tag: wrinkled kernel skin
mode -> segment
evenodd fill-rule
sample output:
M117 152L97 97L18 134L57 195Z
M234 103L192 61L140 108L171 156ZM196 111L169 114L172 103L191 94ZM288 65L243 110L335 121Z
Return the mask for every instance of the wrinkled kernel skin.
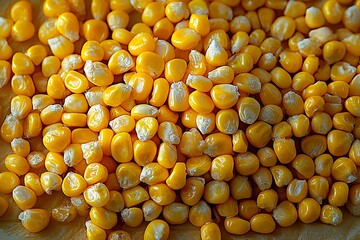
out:
M360 213L360 149L360 65L360 0L293 1L283 0L185 0L10 0L0 2L0 137L0 194L12 194L13 200L0 196L0 229L7 229L10 222L16 231L0 233L0 238L8 239L34 232L34 239L65 232L77 239L123 239L137 238L139 234L145 239L195 238L188 235L188 223L199 228L190 232L203 240L231 238L229 234L247 237L271 233L280 225L285 233L294 233L314 238L318 231L309 231L307 226L297 232L297 221L309 224L316 221L335 226L344 221L338 228L342 231L345 225L358 233L354 225L357 221L343 211L345 205L354 216ZM55 226L51 218L59 222L75 221L71 224ZM318 230L326 233L329 228L322 224ZM130 228L118 229L121 220ZM78 222L77 215L91 220ZM58 196L63 194L72 200L65 203L66 199ZM278 235L277 230L274 235L264 235L275 239ZM169 225L184 224L178 228Z

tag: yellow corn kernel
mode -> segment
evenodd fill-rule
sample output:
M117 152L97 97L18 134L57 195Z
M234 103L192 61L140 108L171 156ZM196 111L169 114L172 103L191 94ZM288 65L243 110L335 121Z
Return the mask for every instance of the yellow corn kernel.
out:
M214 108L214 104L211 98L207 94L197 90L194 90L189 96L189 103L190 107L200 114L209 114Z
M153 161L156 155L157 151L157 147L154 141L150 140L144 141L137 140L133 143L134 157L134 161L140 166L144 166L149 163Z
M166 62L174 58L175 58L175 49L169 42L160 39L155 42L155 48L154 52L159 55L164 59L164 62Z
M180 81L181 82L174 82L171 84L168 99L168 103L170 110L174 111L175 112L179 112L187 110L190 107L188 99L189 97L189 91L187 87L184 83Z
M246 130L246 137L250 144L258 148L264 147L269 141L270 141L272 132L271 125L268 124L262 121L258 121L248 126Z
M215 180L223 180L228 181L233 178L234 161L233 157L229 155L222 155L213 159L211 164L210 173L211 177Z
M227 65L233 68L236 74L249 72L253 67L253 59L251 55L247 53L239 53L235 55L234 55L228 59Z
M280 225L282 227L288 227L294 224L296 221L298 217L297 209L296 208L293 203L290 202L286 200L282 202L274 209L273 214L273 218L275 219L276 223Z
M351 144L354 139L354 136L350 133L345 132L340 130L333 130L328 134L327 139L327 144L329 151L329 152L335 156L341 156L346 154L350 148Z
M356 121L355 117L348 112L344 112L342 113L336 113L333 117L333 125L335 129L340 130L347 132L351 132L354 130L355 122Z
M194 157L190 157L186 162L186 166L187 172L190 176L201 176L205 174L210 170L211 166L211 160L209 156L205 155L201 155L201 156Z
M66 75L65 80L64 78L64 83L67 89L74 93L82 93L89 89L89 85L88 81L84 75L80 73L73 70L70 70Z
M157 218L161 213L163 209L163 206L161 206L156 203L152 200L150 199L143 203L142 208L142 209L144 216L144 220L147 221L151 221Z
M88 185L91 185L100 182L104 183L107 180L108 176L108 172L107 168L103 165L99 163L90 163L86 168L84 174L84 178Z
M39 168L43 166L44 164L45 159L45 155L41 152L37 151L32 151L27 157L27 161L28 161L30 166L33 168Z
M61 154L53 152L48 152L48 153L46 156L44 164L47 171L55 173L60 175L64 174L67 170L68 166L65 164L63 156Z
M12 27L13 25L13 21L11 19L7 19L7 18L0 17L1 26L0 29L0 38L8 38L10 36Z
M99 141L94 141L90 142L81 144L82 154L83 152L83 157L86 161L87 164L93 163L97 163L101 161L103 157L102 147L100 145Z
M165 14L168 19L172 22L175 23L179 22L185 18L189 18L185 16L188 15L187 9L185 3L181 2L171 2L167 4L165 8Z
M104 57L104 51L100 43L94 40L88 40L90 41L86 41L82 47L81 52L81 57L84 62L85 62L88 60L90 60L94 62L98 61L102 61Z
M66 96L70 94L69 90L67 90L63 80L62 79L59 74L55 74L51 76L50 77L48 80L46 93L52 98L55 99L62 99L66 97Z
M80 216L88 216L90 207L86 202L83 195L82 194L75 197L71 197L71 203L75 208L77 212Z
M219 227L218 224L217 224L213 222L208 222L201 227L201 239L206 240L211 240L209 239L217 240L221 239L221 232ZM227 231L233 234L238 233L238 231L234 232L232 231L228 231L229 229ZM238 224L237 223L232 226L238 226ZM231 225L230 221L227 225L226 223L227 227L229 224ZM230 228L232 229L231 226Z
M9 82L11 74L11 65L8 61L2 60L0 60L0 70L1 74L0 75L0 88L4 87Z
M68 127L60 125L61 126L54 126L54 128L45 133L43 137L43 143L46 148L50 151L55 152L62 152L70 143L71 132Z
M283 114L282 110L279 106L275 105L265 105L265 106L261 108L258 119L270 124L274 125L280 123L283 118Z
M4 194L6 194L11 193L19 184L20 186L20 181L19 177L15 173L6 171L0 173L0 192Z
M273 165L275 166L271 166L270 169L272 175L274 179L275 184L279 187L283 187L288 185L293 179L293 175L289 169L285 166L281 165Z
M134 186L134 187L126 189L124 189L122 194L124 199L125 207L129 208L137 205L148 200L149 200L149 194L143 187L139 186Z
M8 43L6 39L0 39L0 51L1 55L0 56L0 60L9 60L13 55L13 51L11 47Z
M167 80L163 78L157 78L153 83L153 87L151 95L151 99L149 101L150 104L156 107L159 107L163 105L166 101L168 96L169 90L169 84Z
M247 200L240 200L239 203L239 213L240 217L244 219L249 221L253 216L259 213L260 213L261 209L257 207L257 204L255 200L245 199Z
M132 91L132 87L129 85L122 83L117 83L106 88L103 93L103 100L106 105L115 107L120 105L126 101L129 98Z
M248 142L245 134L246 133L241 130L237 130L234 134L233 132L232 139L233 151L239 153L244 153L246 152L248 147Z
M85 200L90 206L95 207L102 207L106 205L110 198L110 196L108 188L102 183L97 183L88 187L84 190L84 196Z
M36 67L37 66L40 65L44 58L48 55L47 50L45 46L38 44L40 45L34 45L27 49L27 50L25 53L32 61Z
M253 174L258 170L260 163L258 157L254 154L250 152L247 152L239 154L234 158L236 170L240 175L245 176L249 176Z
M325 205L324 205L321 210L320 221L323 223L329 224L335 226L336 226L341 223L343 219L343 215L341 209L335 206L333 206L329 204Z
M90 106L87 116L87 124L90 130L97 132L98 132L107 127L109 122L109 113L108 109L103 106L99 105L95 105L91 107ZM98 120L101 119L101 121Z
M50 195L52 194L52 191L59 191L61 190L62 178L58 175L55 173L49 172L45 172L40 175L40 179L41 185L45 192Z
M66 196L71 197L76 197L80 195L86 189L87 185L87 183L83 177L79 174L71 172L69 172L64 178L62 184L62 191Z
M136 70L138 74L141 73L145 73L152 77L153 78L157 78L160 76L164 69L164 61L161 56L153 52L149 52L148 51L140 53L136 59ZM148 96L148 94L146 93L142 93L143 97L144 98ZM151 91L151 87L143 87L149 91ZM136 86L133 86L134 89L136 89ZM131 81L132 80L130 80L129 85ZM135 73L133 76L136 75ZM166 77L166 72L165 75Z
M303 62L302 69L302 71L307 72L311 74L313 74L318 70L319 64L319 58L315 56L307 56Z
M257 172L254 174L252 176L253 181L257 184L258 188L262 191L270 188L272 184L272 176L270 170L267 168L260 166ZM251 195L251 190L250 192L250 197ZM247 196L246 198L248 198Z
M235 105L238 100L239 96L238 87L230 84L218 84L213 87L210 92L211 98L213 101L216 107L220 109L225 109L230 108ZM227 99L227 101L223 101L223 99Z
M282 97L281 93L277 87L273 84L271 83L266 83L262 85L259 94L260 99L263 104L263 105L267 105L271 104L280 105L282 101ZM294 109L292 108L288 108L286 103L288 102L284 100L283 99L283 104L286 111L289 109ZM289 92L283 95L286 96L286 94L292 93L293 92ZM292 114L287 113L289 112L285 112L289 115L294 115Z
M55 56L48 56L44 58L42 62L42 72L45 77L49 77L54 74L55 74L59 71L61 63L60 62L59 58L58 58Z
M257 152L257 156L259 159L261 165L265 167L270 167L275 166L275 165L277 161L276 153L275 152L272 148L268 147L262 147L264 148L260 148Z
M281 17L276 18L274 22L272 23L270 32L271 36L275 38L280 40L280 41L289 39L295 32L296 28L296 24L293 18L285 16L281 16Z
M117 191L110 191L110 197L108 202L104 207L108 210L115 212L120 212L124 209L125 203L124 204L124 199L121 193Z
M33 63L30 58L23 53L15 53L12 59L12 70L15 74L22 75L32 74L35 70L35 67Z
M152 220L147 226L144 233L144 240L153 240L157 238L157 239L162 240L168 239L169 234L170 230L168 223L162 220L156 219L157 220Z
M149 194L152 200L158 204L159 205L164 206L172 203L175 201L176 195L175 191L170 188L164 183L160 183L156 184L149 186Z
M212 113L206 114L197 114L196 117L196 126L201 133L204 134L211 133L215 128L215 114L211 112Z
M154 36L159 38L160 39L164 40L168 40L171 36L174 31L174 26L172 22L167 18L161 18L163 19L159 19L156 23L155 21L153 28L153 32Z
M125 50L117 50L110 58L108 64L108 66L112 73L116 75L127 72L129 70L135 66L135 63L131 55Z
M228 149L228 148L220 150L219 152L216 146L221 144L218 140L220 141L224 139L228 142L231 142L231 139L220 133L209 137L209 141L210 143L213 139L213 145L209 145L207 150L204 148L206 148L206 144L204 141L202 136L198 130L194 128L193 128L189 130L191 131L187 131L183 133L179 146L179 149L181 153L187 156L191 157L195 156L199 156L204 152L208 153L211 155L216 155L219 154L220 156L223 151L225 155L226 154L232 151Z
M97 0L95 0L91 2L91 11L93 18L99 20L103 20L105 19L107 14L109 13L110 9L110 3L108 2L104 3L104 2Z
M27 140L20 138L16 138L12 140L10 144L11 148L14 153L14 154L19 155L25 158L26 157L27 157L30 152L30 144Z
M100 62L93 62L89 60L85 62L84 68L85 74L88 80L92 83L97 86L107 86L113 83L114 79L113 73L111 71L104 63Z
M327 198L329 191L329 184L328 180L324 177L320 176L313 176L312 178L308 180L308 187L310 196L321 204L322 204L322 201Z
M11 115L7 115L1 127L0 133L3 140L10 143L13 139L22 137L23 133L23 126L17 118Z
M307 136L310 132L310 121L308 117L303 114L298 114L300 115L296 115L289 117L287 121L290 125L292 129L293 135L296 137L303 137Z
M15 41L19 42L23 42L28 40L32 38L35 34L35 27L31 21L27 20L23 20L19 19L21 20L17 20L12 27L11 32L11 36Z
M184 187L180 189L180 195L183 202L188 205L192 206L198 203L203 195L204 191L205 180L202 178L195 177L191 177L187 179L186 178L186 183Z
M139 166L132 162L129 162L125 163L120 163L116 169L116 174L117 180L120 186L124 189L128 189L136 186L140 183L140 179L141 169Z
M314 174L314 169L315 167L312 159L308 156L304 154L300 154L295 157L295 158L291 163L292 166L295 170L298 176L307 179L311 178Z
M111 153L113 158L118 162L128 162L133 158L133 154L132 143L130 134L125 132L123 132L115 134L111 141ZM120 153L118 150L121 145L122 150Z
M87 239L92 240L98 239L101 240L105 240L106 238L106 231L100 227L96 225L90 220L89 219L86 223L85 221L86 231L86 235Z
M178 30L177 30L172 34L171 38L171 42L175 48L182 50L189 50L193 49L197 46L201 39L200 35L194 30L190 28L183 28Z
M268 189L263 191L262 191L258 194L257 199L257 205L260 209L264 209L267 212L272 212L276 207L278 203L278 194L272 189Z
M110 232L109 236L108 234L108 239L111 240L119 240L117 239L126 240L131 240L131 236L128 232L121 230L118 230Z
M211 209L209 205L203 200L201 200L190 208L189 215L189 220L193 225L198 227L202 226L206 223L211 221Z
M69 40L61 35L60 36L56 36L48 39L48 44L53 54L60 59L63 59L74 52L74 44Z
M134 118L128 115L122 115L110 121L109 124L111 128L115 133L124 132L131 132L135 127L135 122Z
M168 178L169 174L167 169L159 164L154 162L155 163L150 163L144 166L141 172L140 177L140 181L141 181L149 185L154 185L164 181Z
M47 90L48 78L43 75L42 72L35 72L32 77L33 77L33 82L38 93L46 93Z
M167 223L172 224L182 224L186 222L188 218L189 212L189 207L186 205L182 203L171 203L163 208L163 216Z
M320 216L321 209L320 204L313 199L311 198L306 198L299 203L298 212L298 216L301 222L306 223L310 223L316 221Z
M77 215L76 208L72 205L61 205L52 209L51 214L53 219L59 222L69 222L73 221L76 217Z
M250 226L252 231L259 233L272 233L275 229L276 224L273 218L270 214L262 213L261 213L254 215L250 220Z
M32 103L30 98L26 96L21 95L17 95L19 96L16 96L11 99L10 108L11 114L15 117L19 119L23 119L26 118L31 111L32 109Z
M166 180L166 184L171 188L174 190L178 190L183 188L186 184L186 167L185 163L183 163L177 162L179 163L176 163L172 170L171 174L169 176Z
M135 34L125 29L121 28L118 28L114 30L112 34L112 39L113 39L122 44L127 45L128 45L130 41L134 38Z
M87 41L94 40L100 42L108 38L109 33L109 29L107 25L104 21L95 19L91 19L84 22L83 26L83 30L84 36Z
M117 223L118 219L117 214L113 212L104 208L100 207L92 207L89 214L91 221L98 226L104 229L110 229L114 227Z
M67 38L72 42L78 41L79 37L79 25L77 17L73 13L69 12L65 12L58 16L57 23L56 25L59 32L61 34Z
M345 102L345 107L352 115L356 117L360 117L360 112L358 108L357 107L360 101L360 96L352 96L348 98L347 98Z
M295 203L299 203L307 196L308 192L308 185L306 180L302 180L294 179L288 184L286 191L286 196L289 201Z
M215 204L220 204L226 202L226 201L229 197L230 193L230 188L227 182L218 180L213 180L205 184L204 194L204 198L208 203Z
M35 194L30 188L23 186L18 186L12 191L12 195L13 199L18 207L22 210L28 209L32 208L35 204L37 200L37 198Z
M18 218L21 222L25 229L26 229L30 232L36 233L41 231L45 228L46 228L50 221L51 215L52 214L48 211L43 209L27 209L25 210L19 214Z
M274 150L280 162L284 164L289 163L295 158L296 154L296 152L295 143L293 139L275 139L273 145Z
M187 64L185 60L176 58L174 59L172 59L167 62L166 62L164 71L166 80L167 80L171 83L181 81L183 78L187 69Z
M6 168L10 171L20 176L20 175L24 175L30 170L30 166L26 159L26 158L16 154L11 154L7 155L4 161L5 165Z
M154 51L155 47L155 41L152 35L148 33L144 32L140 33L139 33L132 38L128 45L128 49L131 54L131 55L136 56L141 55L139 54L148 51Z
M109 60L112 55L116 52L122 49L121 48L120 44L116 41L111 39L109 39L101 42L100 44L104 52L104 56L103 57L104 60Z

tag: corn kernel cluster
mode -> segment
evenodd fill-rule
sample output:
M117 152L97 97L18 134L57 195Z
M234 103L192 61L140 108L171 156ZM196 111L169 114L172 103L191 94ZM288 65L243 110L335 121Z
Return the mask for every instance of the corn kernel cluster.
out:
M277 225L287 227L298 221L309 223L319 220L325 224L338 225L342 220L342 205L355 215L360 214L360 183L358 179L360 160L360 1L344 0L311 1L253 0L92 0L87 8L85 0L44 0L42 12L47 18L37 30L33 24L32 7L28 1L18 1L11 8L9 19L0 16L0 88L10 84L13 94L9 112L1 126L1 138L11 146L12 153L3 160L8 171L0 172L0 194L11 194L16 204L22 211L18 217L29 232L39 232L47 226L51 219L61 222L72 222L77 215L90 217L86 224L87 239L131 239L129 232L112 229L121 222L131 227L137 227L144 221L148 222L143 239L168 239L170 225L189 222L200 228L201 239L221 239L220 221L226 231L239 236L251 230L258 233L272 233ZM69 203L50 210L33 208L40 195L60 191L69 198ZM37 35L39 41L24 52L14 52L8 40L24 42ZM0 196L0 216L6 212L8 201ZM33 148L33 139L42 141L43 148Z

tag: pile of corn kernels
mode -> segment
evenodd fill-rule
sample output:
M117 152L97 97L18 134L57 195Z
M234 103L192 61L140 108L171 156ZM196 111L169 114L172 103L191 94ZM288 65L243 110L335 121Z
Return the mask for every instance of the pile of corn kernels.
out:
M320 222L338 226L342 221L344 206L354 215L360 215L360 182L358 175L360 164L360 1L344 0L310 1L264 0L91 0L45 0L42 6L33 6L27 1L18 1L11 7L10 16L0 17L0 88L10 84L13 94L9 112L1 126L1 138L11 146L12 153L3 160L7 170L0 173L0 194L10 194L21 212L18 218L29 232L41 232L51 221L72 222L77 215L90 217L85 224L87 239L131 239L130 233L113 229L121 223L135 228L144 221L148 222L143 239L168 239L171 225L188 222L200 228L201 239L221 239L221 230L239 236L251 231L258 233L272 233L277 226L288 227L299 221L305 223ZM50 209L33 208L39 196L59 191L69 198L69 203ZM34 26L32 12L34 7L40 7L47 18L38 29ZM14 52L10 43L22 43L35 38L38 42L23 52ZM0 196L0 217L9 207L7 200ZM42 142L42 148L32 146L35 138Z

